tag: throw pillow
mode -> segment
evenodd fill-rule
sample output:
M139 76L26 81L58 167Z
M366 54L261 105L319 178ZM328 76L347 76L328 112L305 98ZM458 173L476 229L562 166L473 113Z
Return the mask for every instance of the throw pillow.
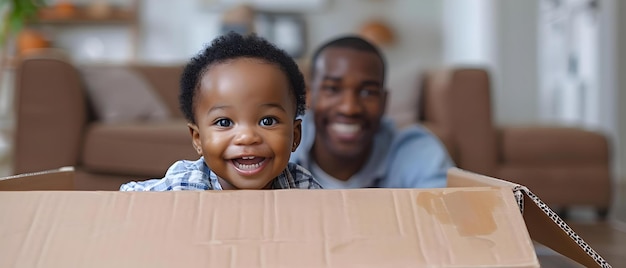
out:
M88 65L79 67L82 73L87 90L88 96L93 106L95 113L99 120L107 123L167 120L170 116L170 112L167 106L154 91L152 87L142 76L132 69L124 66L106 65Z

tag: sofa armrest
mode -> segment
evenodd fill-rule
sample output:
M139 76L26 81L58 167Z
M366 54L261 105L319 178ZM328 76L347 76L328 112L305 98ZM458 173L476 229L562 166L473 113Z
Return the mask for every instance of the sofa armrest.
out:
M562 127L508 127L500 129L502 146L501 156L505 163L526 164L545 164L549 163L560 164L574 164L609 163L609 154L608 141L606 137L600 133L585 130L576 128Z
M15 88L16 122L14 148L14 168L13 172L17 174L45 170L67 166L74 166L78 164L82 139L82 135L87 119L87 105L81 79L76 69L60 55L44 53L21 58L15 73Z
M497 137L497 131L492 122L491 101L491 85L488 70L480 68L446 68L429 70L424 74L421 102L422 113L420 119L423 124L431 124L449 134L455 147L454 155L457 166L466 170L487 175L495 176L498 158Z

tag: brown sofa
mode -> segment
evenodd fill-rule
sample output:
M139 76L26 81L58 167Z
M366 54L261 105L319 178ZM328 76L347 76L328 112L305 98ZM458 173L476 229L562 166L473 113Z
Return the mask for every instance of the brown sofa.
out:
M16 121L14 143L13 173L17 174L57 168L63 166L74 166L78 172L75 183L77 189L94 190L117 190L122 183L132 180L140 180L162 176L173 162L180 159L197 159L198 155L193 149L184 118L178 108L178 81L183 66L163 66L141 65L124 66L144 79L163 102L169 114L167 118L159 120L111 123L101 121L94 113L93 102L87 95L85 80L79 66L74 64L59 53L47 51L41 51L36 54L23 58L18 62L15 74Z
M612 194L612 182L610 170L610 155L608 142L606 136L600 133L575 128L540 126L524 126L506 127L494 125L492 117L491 89L489 75L486 70L477 68L452 68L426 71L422 81L421 111L419 120L434 131L444 142L459 168L512 181L527 186L552 207L563 209L574 206L591 206L596 208L600 217L606 217L611 202Z

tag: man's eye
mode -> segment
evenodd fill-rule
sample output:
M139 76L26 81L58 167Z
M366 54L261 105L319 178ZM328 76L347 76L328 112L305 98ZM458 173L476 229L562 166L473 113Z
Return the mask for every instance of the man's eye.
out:
M339 87L330 85L324 85L320 88L324 91L330 93L336 93L340 91Z
M260 125L265 126L270 126L278 123L277 119L272 117L266 117L262 119L261 120L259 123Z
M360 89L359 95L362 97L371 97L380 95L380 91L382 90L376 89L362 89L361 91Z
M220 127L230 127L232 125L232 121L228 119L220 119L216 121L215 124L216 125Z

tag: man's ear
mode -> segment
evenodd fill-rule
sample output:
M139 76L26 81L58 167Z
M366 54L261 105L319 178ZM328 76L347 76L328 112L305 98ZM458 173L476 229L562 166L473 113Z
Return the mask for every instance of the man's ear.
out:
M307 110L310 106L309 104L310 102L310 95L311 79L309 67L310 63L308 58L306 58L297 61L298 66L303 76L305 87L305 107Z
M316 87L318 86L320 82L319 81L315 81L315 77L314 75L309 78L305 88L306 90L306 98L305 102L307 110L313 107L313 103L316 99L317 98L316 94L318 94Z
M384 88L383 91L381 98L382 108L383 108L382 111L384 111L386 113L387 102L390 92L388 89Z
M192 144L198 155L202 156L202 148L201 143L200 136L197 125L190 123L187 124L192 138Z
M302 120L300 119L295 119L294 122L294 131L292 149L292 150L290 151L295 152L299 145L301 141L302 129L302 123L301 125Z
M310 105L311 100L310 91L309 87L307 85L305 93L305 109L308 110L309 110L311 106Z

